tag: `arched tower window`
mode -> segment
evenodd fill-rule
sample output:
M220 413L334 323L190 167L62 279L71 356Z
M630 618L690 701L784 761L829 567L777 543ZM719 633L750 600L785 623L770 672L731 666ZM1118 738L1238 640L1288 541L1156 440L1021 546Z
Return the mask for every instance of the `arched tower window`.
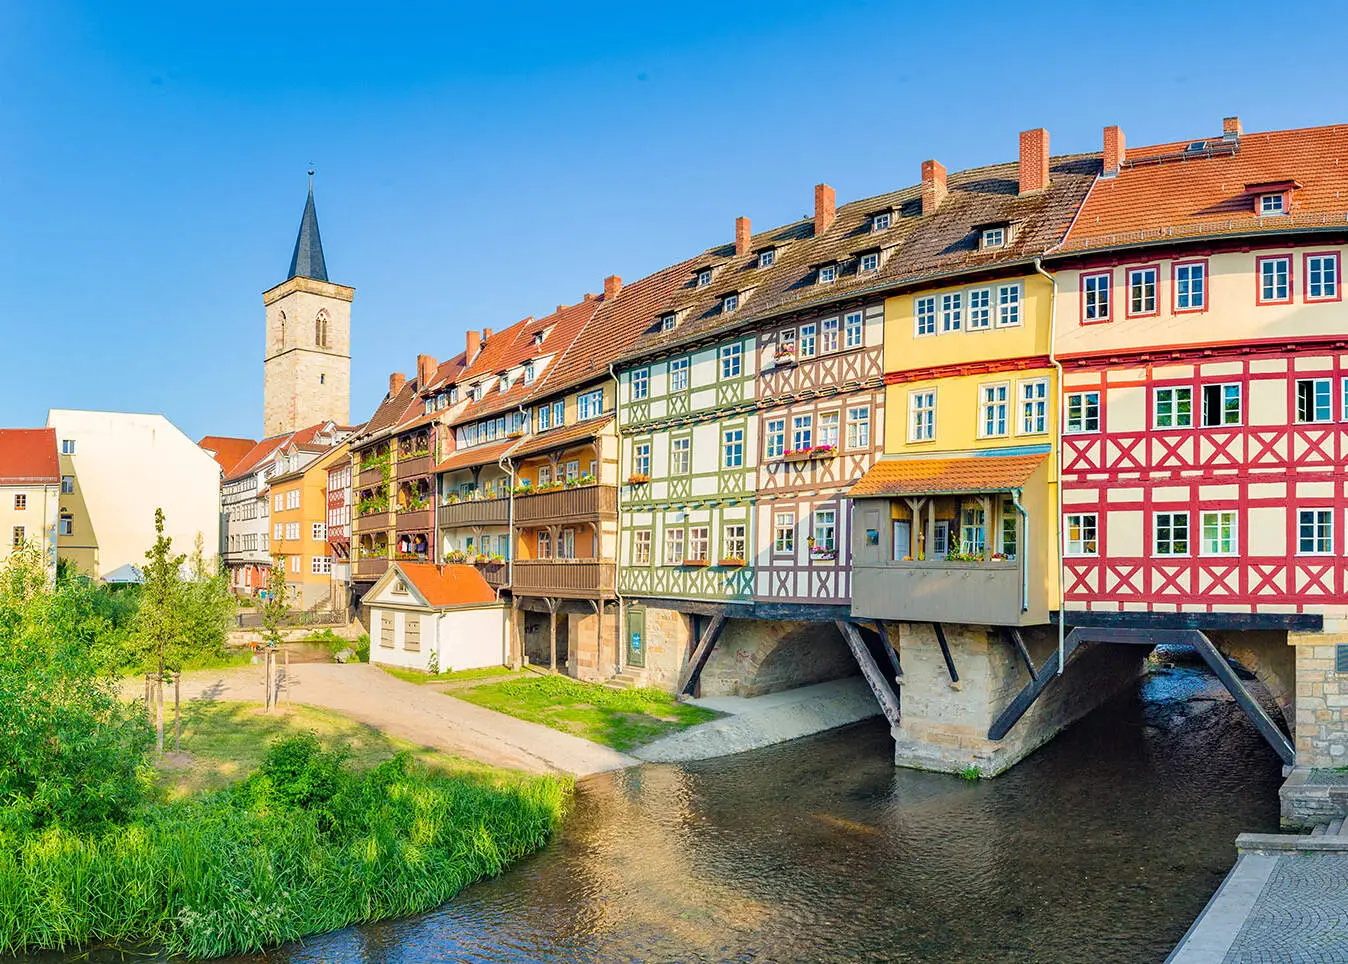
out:
M279 318L279 342L277 348L279 350L284 348L286 339L286 327L287 319L285 311L281 310L278 314Z
M325 310L320 310L315 321L315 342L316 346L323 348L329 347L328 334L328 316Z

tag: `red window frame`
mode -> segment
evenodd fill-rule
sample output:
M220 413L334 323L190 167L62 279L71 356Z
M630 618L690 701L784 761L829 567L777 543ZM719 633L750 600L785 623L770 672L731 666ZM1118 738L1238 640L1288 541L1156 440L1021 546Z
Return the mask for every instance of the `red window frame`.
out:
M1342 301L1342 268L1340 252L1336 251L1313 251L1303 254L1303 300L1308 303L1330 303ZM1309 281L1310 277L1309 264L1310 258L1323 258L1328 257L1333 259L1335 267L1335 295L1331 297L1313 297L1309 290Z
M1124 279L1123 292L1125 300L1124 306L1126 318L1154 317L1159 315L1161 302L1160 281L1160 263L1129 266L1124 269ZM1131 306L1131 276L1134 272L1147 271L1149 270L1155 272L1155 286L1154 309L1149 312L1133 312Z
M1210 274L1208 258L1197 258L1172 262L1171 285L1172 314L1200 313L1208 310L1210 290ZM1203 269L1203 304L1199 307L1180 308L1177 303L1178 293L1178 283L1177 276L1179 267L1201 265Z
M1275 255L1257 256L1255 270L1256 294L1256 305L1277 305L1293 303L1294 280L1294 263L1292 253ZM1287 298L1283 299L1275 299L1265 300L1262 296L1262 267L1265 262L1278 260L1286 261L1288 274Z
M1113 283L1113 268L1101 271L1083 271L1079 277L1080 299L1079 313L1081 326L1111 323L1115 316L1115 295ZM1108 279L1109 303L1107 316L1102 318L1089 319L1085 316L1086 298L1086 282L1088 278L1097 278L1103 277Z

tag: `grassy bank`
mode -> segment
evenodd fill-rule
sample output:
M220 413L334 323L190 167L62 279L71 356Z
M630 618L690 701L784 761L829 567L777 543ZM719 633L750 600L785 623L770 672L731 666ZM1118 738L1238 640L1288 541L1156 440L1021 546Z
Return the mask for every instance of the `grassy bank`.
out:
M457 683L514 676L521 672L505 666L486 667L446 672L432 675L428 672L385 665L380 665L381 670L401 680L421 685L433 683Z
M455 692L454 696L487 708L569 733L625 751L693 725L715 719L719 714L704 708L679 702L664 692L653 689L613 690L598 684L586 683L563 676L529 674L517 679L483 685Z
M561 821L570 785L559 778L526 776L417 749L334 714L299 707L284 716L262 716L249 704L191 704L185 720L182 756L166 761L159 774L160 800L140 807L131 820L80 833L58 825L26 832L0 827L0 951L72 947L96 941L161 945L168 953L205 957L244 952L356 923L422 912L452 897L469 882L497 874L514 860L542 846Z

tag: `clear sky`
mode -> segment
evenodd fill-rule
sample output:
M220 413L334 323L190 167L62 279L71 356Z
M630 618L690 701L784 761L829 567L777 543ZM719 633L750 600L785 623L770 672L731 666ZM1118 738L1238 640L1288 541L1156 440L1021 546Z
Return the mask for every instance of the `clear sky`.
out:
M1019 130L1047 126L1055 154L1098 149L1103 125L1120 123L1131 145L1220 134L1222 115L1239 113L1248 131L1343 122L1341 63L1348 5L1329 3L1293 20L1242 2L993 4L774 2L711 4L563 4L125 3L0 0L0 426L43 425L49 407L163 412L189 434L260 434L264 290L285 279L311 163L330 280L354 286L352 419L365 420L385 393L388 372L413 370L418 351L444 358L462 348L466 327L501 326L579 299L613 272L631 280L732 237L734 217L747 214L759 230L809 213L814 183L831 182L841 203L916 182L921 160L935 156L951 170L1015 158Z

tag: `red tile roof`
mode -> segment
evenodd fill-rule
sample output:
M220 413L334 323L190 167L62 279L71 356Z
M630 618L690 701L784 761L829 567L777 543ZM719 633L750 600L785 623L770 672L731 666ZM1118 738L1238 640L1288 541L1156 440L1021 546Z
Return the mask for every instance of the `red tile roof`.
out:
M0 484L36 484L59 483L60 473L55 430L51 428L31 429L0 429Z
M557 429L547 431L529 436L522 440L517 447L510 451L510 458L516 459L551 450L563 446L593 439L601 435L614 419L614 415L610 414Z
M242 438L215 436L205 436L197 443L200 448L209 452L215 459L226 474L257 444L255 440Z
M225 480L237 479L255 470L270 457L292 442L300 450L312 452L325 452L331 447L314 441L317 435L330 423L322 422L295 431L267 438L257 443L225 473ZM336 426L336 431L351 430L346 426Z
M1348 217L1348 125L1242 134L1235 143L1211 137L1205 150L1186 151L1196 140L1126 149L1125 163L1116 177L1098 179L1058 252L1108 248L1191 237L1344 226ZM1289 214L1259 218L1254 212L1255 187L1294 180L1301 186L1291 192Z
M492 444L481 445L451 453L446 459L436 466L435 471L442 472L468 468L497 462L499 458L519 442L519 439L509 439Z
M1048 457L1047 451L1033 454L976 456L920 459L904 458L881 459L858 481L854 483L848 494L850 498L940 494L967 494L1004 492L1021 487Z
M496 594L475 566L463 564L438 565L427 563L393 562L394 566L432 607L466 606L498 602Z

